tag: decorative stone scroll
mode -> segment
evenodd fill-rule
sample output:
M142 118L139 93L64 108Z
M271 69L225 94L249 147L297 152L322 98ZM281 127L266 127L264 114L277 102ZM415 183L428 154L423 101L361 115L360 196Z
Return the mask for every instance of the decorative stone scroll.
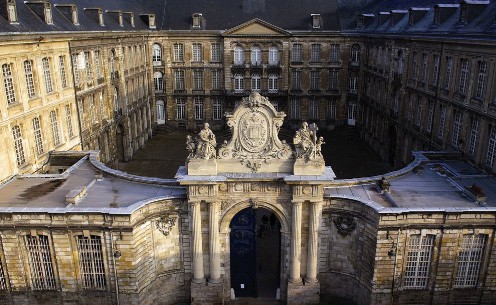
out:
M156 222L156 228L166 236L168 236L170 232L174 226L176 222L176 217L167 216L163 216L158 220Z
M287 143L279 140L278 134L279 130L282 125L285 114L281 112L277 112L267 98L263 97L258 92L254 92L248 97L243 99L233 113L226 115L227 121L227 125L231 128L233 135L231 139L228 143L224 143L219 150L218 162L219 172L291 172L294 158L291 148Z
M351 234L356 228L356 222L352 216L337 216L333 221L336 228L337 228L338 232L341 236L345 237Z

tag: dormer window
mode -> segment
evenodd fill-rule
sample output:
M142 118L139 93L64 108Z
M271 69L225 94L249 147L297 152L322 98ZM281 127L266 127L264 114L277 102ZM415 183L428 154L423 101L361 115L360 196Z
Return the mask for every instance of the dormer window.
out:
M123 15L121 11L120 13L119 11L118 16L119 25L122 27L124 26Z
M155 14L143 14L139 16L148 24L149 29L156 29L156 27Z
M319 14L311 14L312 20L312 28L315 29L320 29L322 26L322 22L321 15Z
M7 9L8 19L10 23L17 23L18 21L17 17L15 0L8 0L7 3Z
M202 14L200 13L196 13L194 14L193 15L193 29L201 29L202 27Z
M53 24L52 14L51 9L51 4L47 2L44 4L44 8L45 22L48 24Z
M103 11L102 9L98 9L98 18L100 26L105 26L104 22Z
M129 12L126 14L129 14L129 21L132 27L135 27L134 14L133 12Z
M72 4L55 4L54 6L68 19L75 25L79 25L77 6Z
M71 8L71 13L72 21L74 25L78 25L79 24L78 19L78 15L77 8L74 4Z

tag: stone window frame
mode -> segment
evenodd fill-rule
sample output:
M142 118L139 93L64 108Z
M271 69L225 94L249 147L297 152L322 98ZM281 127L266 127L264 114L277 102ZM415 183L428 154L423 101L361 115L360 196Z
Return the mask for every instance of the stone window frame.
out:
M47 94L53 93L54 91L51 73L51 70L50 57L45 57L41 59L43 60L42 61L43 77L45 85L45 89Z
M81 288L85 290L107 290L108 283L108 279L104 249L105 242L100 234L88 234L83 233L74 236L78 255L77 256L77 264L79 267L79 279Z
M221 44L218 42L212 42L211 45L211 62L221 62L222 60L222 51Z
M1 238L0 239L0 291L6 291L10 290L10 284L8 272L4 253L3 244Z
M154 88L155 92L159 92L160 93L164 91L163 79L164 75L161 71L155 71L154 74Z
M468 153L473 156L475 154L477 146L478 139L479 137L480 121L478 117L471 117L470 133L468 149Z
M297 119L297 120L301 119L301 100L296 97L291 97L289 102L290 118L293 119Z
M331 43L333 44L330 44L330 48L329 61L333 63L339 63L340 61L340 44L335 43Z
M91 52L89 51L85 51L84 53L83 51L85 63L85 74L86 80L87 82L91 82L93 77L92 68L92 61ZM129 67L129 62L128 64L128 69ZM127 57L130 58L130 56Z
M156 43L155 42L152 46L152 65L155 66L161 66L162 64L162 47L160 44Z
M433 68L432 81L432 85L437 85L437 83L439 76L440 57L438 54L433 54Z
M174 43L173 46L173 62L184 62L184 44L182 43Z
M261 48L257 45L256 45L252 47L250 53L250 62L252 66L260 66L262 63L262 52Z
M192 57L191 61L194 62L199 63L203 62L203 47L201 43L192 43Z
M476 84L476 88L474 96L476 100L483 100L485 96L486 91L489 66L489 65L488 61L484 60L480 60L479 62L478 60L478 75Z
M23 65L25 77L26 87L28 95L28 98L31 99L36 97L36 93L34 77L33 65L33 61L28 59L23 62Z
M339 69L330 69L329 72L328 89L331 90L339 90Z
M439 239L437 230L429 230L423 229L421 230L411 230L406 233L405 244L404 262L401 282L404 289L423 290L428 290L431 282L432 269L435 263L435 251L438 246ZM408 270L408 261L410 256L412 264L409 266L414 269ZM428 249L424 249L422 253L418 252L421 248L425 248L427 245ZM419 238L418 243L413 245L414 241L417 237ZM408 276L408 272L413 272L412 276ZM412 250L409 252L410 246Z
M24 149L22 134L21 126L20 125L16 125L12 127L12 132L14 143L14 147L15 149L17 166L21 167L22 166L26 164L26 159Z
M301 63L303 60L303 45L300 43L293 43L292 48L291 57L291 61L294 63Z
M337 110L336 101L334 98L327 103L326 111L326 115L327 119L332 120L336 120Z
M449 91L451 83L453 76L453 57L451 56L446 56L446 65L444 82L443 87L445 90Z
M223 111L222 102L221 98L218 97L214 97L212 100L212 119L215 120L221 120L223 116Z
M65 108L66 122L67 129L69 138L73 138L75 136L73 127L72 118L72 107L70 104L66 104L64 108Z
M419 94L417 94L417 109L416 114L415 125L419 128L423 127L422 126L423 112L423 99L421 95Z
M310 71L310 90L320 90L320 71L318 70L314 70Z
M467 93L469 80L470 62L468 58L461 58L460 61L460 69L459 86L458 90L459 94L464 95L468 94Z
M454 147L458 148L460 143L463 120L463 114L461 110L456 110L454 111L453 122L452 143L451 143Z
M446 125L446 121L448 113L447 114L448 109L446 108L449 107L445 104L440 104L440 108L439 123L438 127L437 138L441 140L444 138Z
M236 45L233 51L233 64L236 65L243 65L245 61L244 55L244 51L242 47L238 45L237 47Z
M214 90L221 90L222 88L222 74L220 69L213 69L212 71L211 69L212 81L212 85L211 89Z
M453 288L476 288L481 276L482 272L481 272L485 262L487 247L487 242L489 239L490 234L477 232L467 232L464 230L459 234L461 235L458 241L457 257L454 271ZM475 268L473 264L477 265Z
M204 90L204 71L202 70L193 70L192 72L192 76L193 90Z
M177 97L175 98L176 112L176 120L186 120L187 116L187 114L186 101L184 97Z
M251 91L254 92L260 92L261 90L261 79L262 79L260 74L258 73L253 73L251 76Z
M39 156L45 153L44 147L43 140L40 117L37 116L32 119L33 131L34 136L35 140L36 152L38 156Z
M204 102L204 98L198 96L193 98L194 114L195 115L194 119L198 121L203 120L204 120L205 115Z
M57 111L56 110L52 110L49 115L50 121L51 130L52 136L52 142L55 147L61 144L59 130L57 115Z
M268 60L269 66L276 66L280 64L280 56L278 47L272 46L270 47L269 48L269 62Z
M490 167L493 167L496 154L496 126L494 125L489 125L490 130L489 132L488 141L485 164Z
M274 73L272 73L268 75L268 92L271 93L277 93L279 89L278 88L278 82L279 78L278 74Z
M313 63L319 63L321 62L321 58L322 46L320 43L312 43L310 47L311 54L310 58L310 62Z
M234 88L234 92L239 93L245 92L244 91L244 76L240 73L236 73L233 78Z
M182 69L178 69L174 71L174 86L175 90L185 90L185 71Z
M360 45L355 43L350 48L350 54L351 64L354 66L359 66L360 62L361 49Z
M66 68L66 64L65 55L61 55L59 56L58 57L59 69L60 73L61 87L63 88L67 88L68 86ZM99 68L97 65L95 66Z
M311 120L318 120L319 118L319 102L317 99L313 98L309 100L308 113L308 119Z
M32 290L57 290L59 285L58 280L58 276L56 268L52 239L51 235L44 232L39 233L35 232L31 232L23 235L23 242L25 253L26 270L28 274L29 281Z
M302 75L302 71L297 69L293 69L292 72L292 86L293 90L300 90L302 89L301 84Z
M7 104L8 106L13 105L18 103L15 90L13 71L13 64L11 63L4 63L2 66L2 73L4 81L5 97L6 95Z
M73 70L74 78L74 82L76 86L80 84L80 74L78 66L78 53L73 53L71 56ZM113 64L111 61L112 59L109 60L109 61L111 73L112 75L113 69L112 71Z

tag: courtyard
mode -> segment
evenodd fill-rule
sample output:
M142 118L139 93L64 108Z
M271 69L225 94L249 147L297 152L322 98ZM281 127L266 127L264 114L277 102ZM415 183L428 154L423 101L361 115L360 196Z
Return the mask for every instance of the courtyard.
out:
M352 126L341 126L331 131L319 131L317 135L325 137L325 144L322 149L326 165L332 167L338 179L342 179L371 176L389 172L394 169L379 158L368 145L361 140L358 131ZM165 178L174 178L179 166L184 165L187 156L186 143L186 135L195 136L197 132L176 130L169 128L161 128L156 132L151 140L140 150L134 155L132 161L118 163L115 168L129 173L143 176ZM229 140L231 136L229 130L215 131L218 145L225 140ZM279 138L292 144L293 132L287 129L280 129Z

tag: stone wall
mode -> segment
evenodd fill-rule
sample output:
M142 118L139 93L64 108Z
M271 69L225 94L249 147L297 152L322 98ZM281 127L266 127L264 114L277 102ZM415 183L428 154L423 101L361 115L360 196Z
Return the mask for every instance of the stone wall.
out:
M320 258L319 279L321 283L321 294L323 298L336 296L352 300L358 304L369 304L372 285L372 279L374 272L374 261L377 238L377 232L378 216L375 210L360 202L344 199L328 199L323 207L321 231L319 233L321 237L320 242ZM353 230L338 229L339 217L353 220L348 227L355 225ZM341 229L347 226L341 222Z

